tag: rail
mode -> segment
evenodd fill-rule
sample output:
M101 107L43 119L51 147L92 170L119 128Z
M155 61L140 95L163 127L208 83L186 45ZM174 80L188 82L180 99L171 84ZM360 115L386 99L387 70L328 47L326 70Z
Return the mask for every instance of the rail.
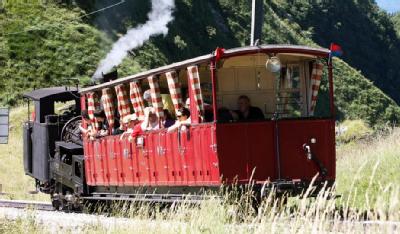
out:
M55 210L51 203L41 202L35 201L15 200L5 200L1 199L0 202L0 207L14 208L21 209L31 209L47 211L53 211Z

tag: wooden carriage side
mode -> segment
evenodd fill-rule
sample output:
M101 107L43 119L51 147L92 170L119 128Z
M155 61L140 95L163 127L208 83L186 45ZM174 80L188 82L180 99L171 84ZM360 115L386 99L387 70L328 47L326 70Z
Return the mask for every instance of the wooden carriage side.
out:
M335 181L335 148L333 94L331 65L328 61L329 50L287 45L275 46L246 47L228 50L217 60L215 54L208 55L155 69L88 88L81 91L81 108L98 108L93 94L112 105L115 112L112 117L117 113L122 117L129 112L141 113L140 104L144 89L150 89L152 93L152 103L161 119L163 97L169 95L171 112L184 104L186 98L190 98L191 126L186 130L169 132L165 129L146 132L133 141L117 136L108 136L94 140L84 139L86 183L91 186L198 186L218 186L222 183L237 181L241 183L247 183L252 179L259 183L279 181L302 181L309 182L315 174L320 173L319 180ZM237 99L242 93L250 97L254 105L262 110L265 116L265 120L247 122L223 121L218 114L221 107L234 110ZM314 116L315 103L317 99L318 90L313 82L313 74L318 74L316 78L321 79L322 71L315 66L320 61L324 62L329 71L328 84L330 93L327 116ZM275 76L264 68L266 60L277 55L284 65L285 73L281 77L288 77L289 72L296 73L297 88L288 87L279 91ZM298 106L292 107L289 98L281 93L298 96ZM307 148L317 160L307 159ZM177 87L182 87L182 95L176 95ZM284 98L278 100L276 96L282 94ZM207 110L210 117L204 116Z

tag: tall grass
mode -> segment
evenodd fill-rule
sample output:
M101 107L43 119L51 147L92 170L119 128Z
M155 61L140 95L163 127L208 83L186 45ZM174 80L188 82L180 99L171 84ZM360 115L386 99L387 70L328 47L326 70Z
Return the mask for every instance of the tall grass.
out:
M130 217L122 223L116 221L106 226L100 219L98 224L79 224L81 232L128 233L191 233L285 233L299 232L303 233L328 232L363 233L387 232L391 233L400 230L389 223L379 224L380 223L369 224L361 223L360 220L380 221L400 221L400 141L400 129L395 129L385 135L379 135L373 138L359 142L339 146L337 150L337 182L335 188L321 191L316 198L307 199L301 196L290 198L287 205L283 206L272 194L265 198L257 210L253 209L251 202L251 194L247 193L241 196L233 191L224 193L223 199L212 198L196 206L185 203L177 204L167 208L138 203L118 205L113 208L106 207L112 216ZM38 195L33 196L26 194L28 190L33 189L33 180L23 174L21 125L26 115L26 108L22 107L12 110L11 115L11 132L9 145L0 145L0 180L3 185L4 191L12 194L9 198L46 200L48 196ZM31 219L12 221L0 215L0 232L9 232L29 223L33 228L32 233L53 229L43 228L46 224L36 222L34 215ZM342 195L337 199L328 199L335 195Z
M5 145L0 145L0 183L2 186L2 192L7 193L0 198L15 199L44 200L49 200L48 196L42 195L43 194L33 195L29 193L35 190L34 180L30 177L25 175L23 165L23 151L22 128L24 121L26 121L28 117L28 113L27 106L23 106L12 109L10 113L10 125L9 142Z

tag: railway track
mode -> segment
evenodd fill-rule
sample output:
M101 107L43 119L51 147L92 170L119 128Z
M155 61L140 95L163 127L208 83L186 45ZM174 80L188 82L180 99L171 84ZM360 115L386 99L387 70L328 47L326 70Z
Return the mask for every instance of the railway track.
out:
M35 201L15 200L6 200L0 199L0 207L4 207L22 209L32 209L46 211L53 211L55 210L51 203L41 202Z

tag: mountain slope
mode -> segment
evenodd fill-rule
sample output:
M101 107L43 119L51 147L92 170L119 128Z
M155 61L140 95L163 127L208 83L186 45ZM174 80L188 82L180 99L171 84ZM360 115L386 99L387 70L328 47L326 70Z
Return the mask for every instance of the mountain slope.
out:
M7 91L0 94L1 103L16 104L20 99L20 95L23 90L64 83L63 79L76 76L87 83L99 62L110 49L111 43L125 33L127 29L145 23L151 7L149 1L129 1L105 11L83 17L83 15L109 5L109 0L75 0L74 4L50 4L45 7L40 5L27 7L20 4L8 5L0 12L0 88ZM134 49L118 68L119 73L123 76L147 69L212 52L217 46L230 48L249 44L250 18L250 5L247 0L226 0L210 1L176 0L175 19L168 25L169 31L167 35L153 37L140 48ZM387 122L397 122L400 118L400 110L395 102L374 85L396 89L400 82L392 81L385 76L373 83L362 74L371 74L373 81L375 74L370 62L364 64L365 58L374 56L354 49L354 44L343 44L346 52L345 61L364 66L356 70L341 60L335 60L335 78L336 102L340 118L362 118L372 125L381 125ZM312 6L306 1L278 0L266 0L263 33L263 43L298 44L327 47L330 41L341 42L342 36L322 30L338 12L337 4L330 2L327 19L315 19L318 10L323 11L326 3ZM372 1L365 0L357 2L340 0L342 4L361 9L353 12L359 18L378 17ZM384 21L379 21L384 29L374 29L381 41L387 41L381 52L371 59L375 62L383 57L387 51L386 47L393 47L395 43L391 33L388 37L384 32L391 32ZM354 34L363 35L362 31L350 32L349 22L345 20L345 31L349 37ZM326 91L323 86L318 105L326 105ZM392 73L396 74L400 71L399 67L393 66ZM383 64L382 70L386 72L389 65ZM23 33L11 34L22 29ZM371 23L370 27L378 27ZM389 88L388 92L393 96Z
M373 0L332 0L322 1L274 0L268 0L269 4L280 17L295 22L300 26L301 30L312 30L311 39L322 46L328 47L331 42L335 42L341 45L345 52L343 58L349 64L359 70L378 87L400 104L400 83L398 79L400 78L400 70L398 66L398 59L400 56L400 40L388 14L380 9Z

